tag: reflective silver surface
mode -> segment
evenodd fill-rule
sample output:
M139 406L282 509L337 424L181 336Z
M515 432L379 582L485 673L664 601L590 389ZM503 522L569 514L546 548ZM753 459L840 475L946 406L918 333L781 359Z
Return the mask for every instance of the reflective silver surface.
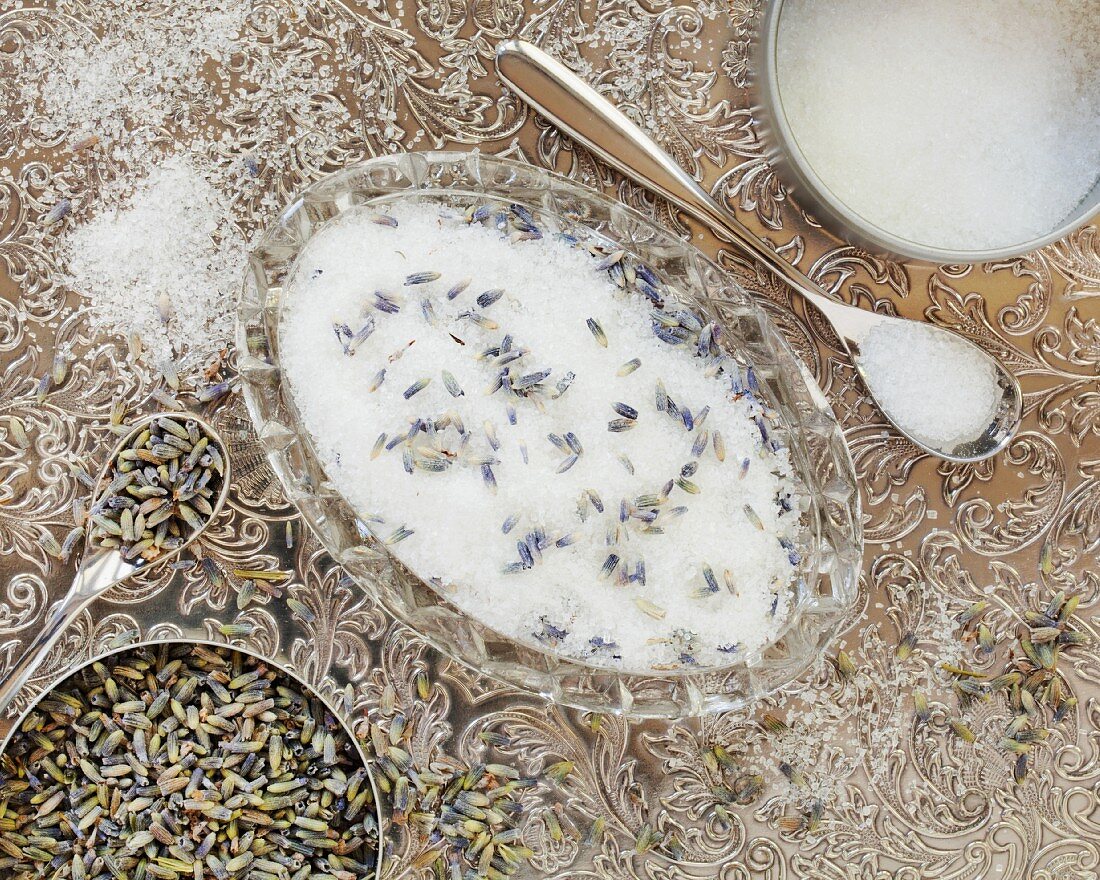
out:
M624 880L766 880L875 878L1095 880L1100 852L1094 797L1100 777L1100 653L1097 649L1100 533L1100 231L1089 225L1032 254L970 266L905 262L852 246L824 231L769 164L747 88L763 4L752 0L640 5L629 0L379 4L277 0L255 6L233 55L205 67L209 90L167 95L165 126L178 143L228 170L239 169L242 148L253 151L263 175L248 183L228 174L221 189L245 235L269 224L290 195L332 170L374 154L438 145L502 154L595 186L699 245L763 302L837 413L856 465L867 544L857 606L841 644L857 673L845 680L829 662L809 671L760 707L690 722L638 722L557 708L478 676L436 652L385 613L324 552L281 491L237 393L205 412L229 445L236 475L223 514L188 554L202 560L186 570L150 572L107 594L77 617L30 686L38 689L66 667L138 637L224 639L222 622L255 626L240 642L280 660L336 701L348 692L357 729L405 713L418 758L500 759L530 773L565 758L575 763L567 784L529 804L522 838L536 852L525 878ZM122 0L64 0L36 5L0 1L0 668L8 667L74 573L42 548L41 529L60 539L71 526L71 501L86 492L67 470L68 459L103 462L114 440L107 428L114 394L139 414L161 408L149 395L166 387L156 371L128 359L125 340L97 332L85 304L64 286L56 252L61 229L42 222L58 197L94 202L106 182L140 176L144 168L68 150L75 133L48 134L27 117L17 88L29 55L57 31L77 33L93 47ZM1001 454L982 463L952 464L933 459L885 424L828 325L790 290L707 230L616 174L508 94L490 74L496 41L523 36L560 58L640 123L713 197L841 301L959 331L1006 363L1026 388L1023 429ZM958 702L939 664L963 660L998 670L1012 648L1022 609L1040 609L1060 590L1083 595L1075 620L1093 639L1059 666L1064 689L1081 701L1046 743L1034 748L1031 775L1017 786L999 740L1012 715L1001 698L974 706L975 744L960 742L947 727ZM953 617L981 599L992 603L985 619L999 644L990 658L958 639ZM415 861L430 843L407 827L398 827L384 876L425 880ZM287 572L278 596L260 593L242 609L240 568ZM69 378L38 403L34 388L61 344L74 347ZM748 804L717 812L741 772L762 773L766 788ZM780 826L781 818L797 818L806 791L824 799L824 816L813 834ZM916 724L912 703L918 690L930 699L930 724ZM648 826L666 836L641 853L636 841ZM787 735L769 732L765 712L791 723ZM802 772L807 790L788 783L781 762ZM281 134L267 141L250 140L264 120ZM10 416L22 419L30 444L12 438ZM509 736L507 748L487 748L480 733ZM918 646L902 661L896 648L910 632ZM719 745L741 771L711 763ZM552 803L568 817L554 833ZM291 612L288 597L302 601L306 614Z

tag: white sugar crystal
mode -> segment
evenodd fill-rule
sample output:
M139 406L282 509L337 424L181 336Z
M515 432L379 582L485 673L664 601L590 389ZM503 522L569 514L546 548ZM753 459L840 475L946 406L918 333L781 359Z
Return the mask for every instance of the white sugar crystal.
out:
M1100 165L1100 0L928 0L918 3L882 3L877 0L788 0L782 14L777 53L778 75L784 110L800 148L827 189L870 223L913 242L950 249L1008 248L1051 231L1079 205L1096 181Z
M234 0L185 0L147 3L140 0L118 0L105 19L105 33L95 38L81 27L63 28L28 47L20 96L37 115L36 127L63 132L74 141L93 135L108 142L116 156L127 156L136 146L164 136L158 128L182 106L213 102L214 94L202 77L203 65L231 54L249 7Z
M305 63L273 47L267 31L266 9L236 0L98 0L94 35L77 18L63 17L12 52L11 129L31 131L60 145L42 199L44 217L37 226L45 254L58 252L61 271L57 277L91 300L90 320L102 330L125 334L138 331L151 359L160 361L184 352L177 368L186 383L211 350L232 334L231 310L243 269L241 229L252 229L283 207L287 194L325 163L322 130L335 142L350 136L351 114L341 101L316 99L339 92L339 72L330 65ZM163 326L156 311L167 290L171 319ZM368 118L357 137L377 137L377 128ZM364 62L361 52L344 55L349 70ZM306 7L289 9L287 23L298 23ZM187 156L164 163L166 154ZM211 127L212 118L227 124Z
M440 217L439 207L424 204L395 210L398 228L377 224L363 211L349 213L316 235L300 257L280 329L283 362L298 408L335 485L384 540L404 526L413 534L391 546L394 554L461 608L501 633L602 665L641 669L688 663L679 656L688 651L700 665L723 665L772 641L786 616L794 568L780 537L800 547L805 538L798 514L803 503L785 451L764 450L751 394L733 399L728 376L707 377L703 360L654 338L646 305L622 296L589 254L555 238L511 243L496 229ZM497 489L489 490L476 463L463 458L443 472L404 471L403 445L371 455L379 433L402 438L417 419L437 419L450 410L458 414L470 435L464 455L500 459L492 467ZM667 507L685 505L688 512L669 520L664 534L644 534L639 520L629 521L616 548L606 546L607 531L619 525L620 500L660 491L692 458L692 445L702 429L724 435L725 462L707 448L691 478L699 494L673 488ZM516 367L517 377L549 368L548 387L572 370L577 378L563 395L545 398L544 411L505 390L487 393L502 368L477 356L508 333L514 349L530 349ZM504 575L503 567L520 559L517 542L540 526L551 541L571 533L576 542L566 547L548 546L530 569ZM692 431L656 409L655 388L659 378L673 397L696 413L711 406L704 428ZM618 583L599 574L612 550L632 566L644 558L646 582ZM569 470L558 472L568 455L547 439L573 432L584 450ZM607 430L619 402L638 410L637 427L619 434ZM577 500L594 489L605 508L580 521ZM711 566L722 589L698 599L705 564ZM445 427L437 435L450 454L460 449L458 431ZM374 308L376 290L401 304L395 315ZM500 323L489 330L457 316L466 309ZM405 277L418 272L440 272L439 280L407 287ZM475 304L481 293L502 288L503 297L482 309ZM347 338L373 319L376 329L358 344ZM600 344L586 322L591 318L606 332L606 348ZM468 276L471 284L451 301L444 294ZM437 319L431 327L421 311L426 296ZM790 493L794 511L785 513L775 500ZM623 376L619 367L635 357L642 365ZM421 432L412 449L432 447L431 439ZM739 594L735 596L723 583L727 569ZM430 383L406 399L405 393L427 378ZM519 519L507 535L501 525L515 515ZM751 505L763 528L753 524L745 506ZM455 398L446 386L456 383L464 393ZM509 424L507 405L515 406L516 424ZM485 424L500 443L494 453ZM629 456L633 476L619 458Z
M888 321L875 325L861 345L860 360L869 386L881 407L905 431L928 445L946 449L981 436L991 421L1000 396L996 369L982 353L955 336L914 321Z
M105 208L87 221L72 228L60 246L67 284L90 301L92 323L124 337L136 332L155 363L175 359L186 353L193 362L215 351L231 337L234 297L244 270L243 244L229 220L223 200L186 159L174 156L155 166L145 178L137 181L129 197L107 200L119 206Z

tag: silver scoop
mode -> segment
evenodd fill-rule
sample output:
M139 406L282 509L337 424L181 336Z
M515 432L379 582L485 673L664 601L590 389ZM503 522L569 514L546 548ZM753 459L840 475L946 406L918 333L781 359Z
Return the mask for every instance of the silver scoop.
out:
M834 301L821 286L789 263L718 203L640 128L573 72L535 46L523 40L509 40L497 46L496 63L499 77L528 103L568 135L628 177L676 205L757 260L822 313L842 343L867 385L859 350L871 329L882 322L903 320ZM880 403L880 409L900 433L929 453L953 462L977 461L993 456L1006 446L1020 426L1023 396L1018 381L999 361L964 338L946 329L924 325L928 332L950 334L989 360L996 372L1000 395L987 428L978 436L954 443L950 448L936 448L908 433Z
M91 546L90 532L86 535L83 555L71 586L65 597L52 607L42 628L0 683L0 715L5 710L23 686L40 666L64 631L91 602L136 572L162 563L175 557L201 534L217 516L226 498L230 481L230 466L225 444L219 434L208 424L189 413L186 418L197 423L200 430L222 455L224 470L218 495L211 502L212 512L199 527L191 531L179 546L166 551L150 562L142 564L124 558L122 549L95 548ZM162 417L178 419L181 413L157 413L140 419L131 425L132 430L117 443L98 478L92 500L93 505L101 498L109 483L111 469L118 456L146 426Z

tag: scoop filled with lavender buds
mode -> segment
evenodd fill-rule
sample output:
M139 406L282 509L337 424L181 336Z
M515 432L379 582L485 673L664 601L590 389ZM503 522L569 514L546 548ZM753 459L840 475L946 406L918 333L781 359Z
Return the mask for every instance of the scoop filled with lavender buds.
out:
M180 552L213 521L225 499L229 483L229 463L225 446L215 429L196 417L150 415L139 420L115 447L95 488L96 492L84 524L78 526L65 541L69 548L84 537L87 547L68 593L52 608L42 628L0 683L0 712L5 708L40 665L70 623L95 599L145 565L166 561Z
M211 430L196 419L159 416L150 419L133 433L116 453L105 477L109 481L89 513L89 546L98 549L118 549L125 559L138 566L154 560L166 552L180 548L192 533L202 529L213 516L225 476L226 460L224 449Z
M267 660L224 646L175 642L128 648L82 667L48 692L21 720L0 759L0 873L14 880L44 877L80 879L107 878L302 880L353 880L374 875L378 829L374 789L361 752L327 705Z

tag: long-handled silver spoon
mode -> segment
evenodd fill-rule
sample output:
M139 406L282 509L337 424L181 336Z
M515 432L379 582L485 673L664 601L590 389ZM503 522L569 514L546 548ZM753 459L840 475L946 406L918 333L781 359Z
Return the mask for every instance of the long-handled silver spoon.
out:
M831 298L822 287L784 259L718 203L640 128L573 72L534 45L522 40L510 40L499 45L495 59L501 79L551 122L623 174L676 205L756 259L818 309L834 329L864 381L870 387L860 354L861 346L874 327L900 319L846 305ZM950 444L950 448L936 448L909 433L879 402L885 416L906 437L931 454L956 462L975 461L990 457L1004 448L1017 431L1021 421L1022 393L1016 378L995 358L952 331L926 324L921 326L928 332L943 334L971 347L990 362L996 371L999 396L987 427L979 436Z
M0 683L0 715L4 711L22 687L46 658L50 650L66 629L91 602L138 571L152 565L158 565L176 556L202 533L216 517L226 498L230 481L229 460L224 442L214 428L194 416L175 413L166 413L147 416L133 423L131 431L115 446L96 483L90 510L95 510L98 503L104 501L114 467L119 458L153 423L165 417L177 423L180 418L193 422L201 437L206 437L209 445L213 445L221 460L220 486L208 502L211 511L186 534L178 545L164 550L152 560L145 562L140 557L128 558L121 548L97 548L93 545L91 530L86 534L84 553L71 586L66 596L51 609L42 628Z

